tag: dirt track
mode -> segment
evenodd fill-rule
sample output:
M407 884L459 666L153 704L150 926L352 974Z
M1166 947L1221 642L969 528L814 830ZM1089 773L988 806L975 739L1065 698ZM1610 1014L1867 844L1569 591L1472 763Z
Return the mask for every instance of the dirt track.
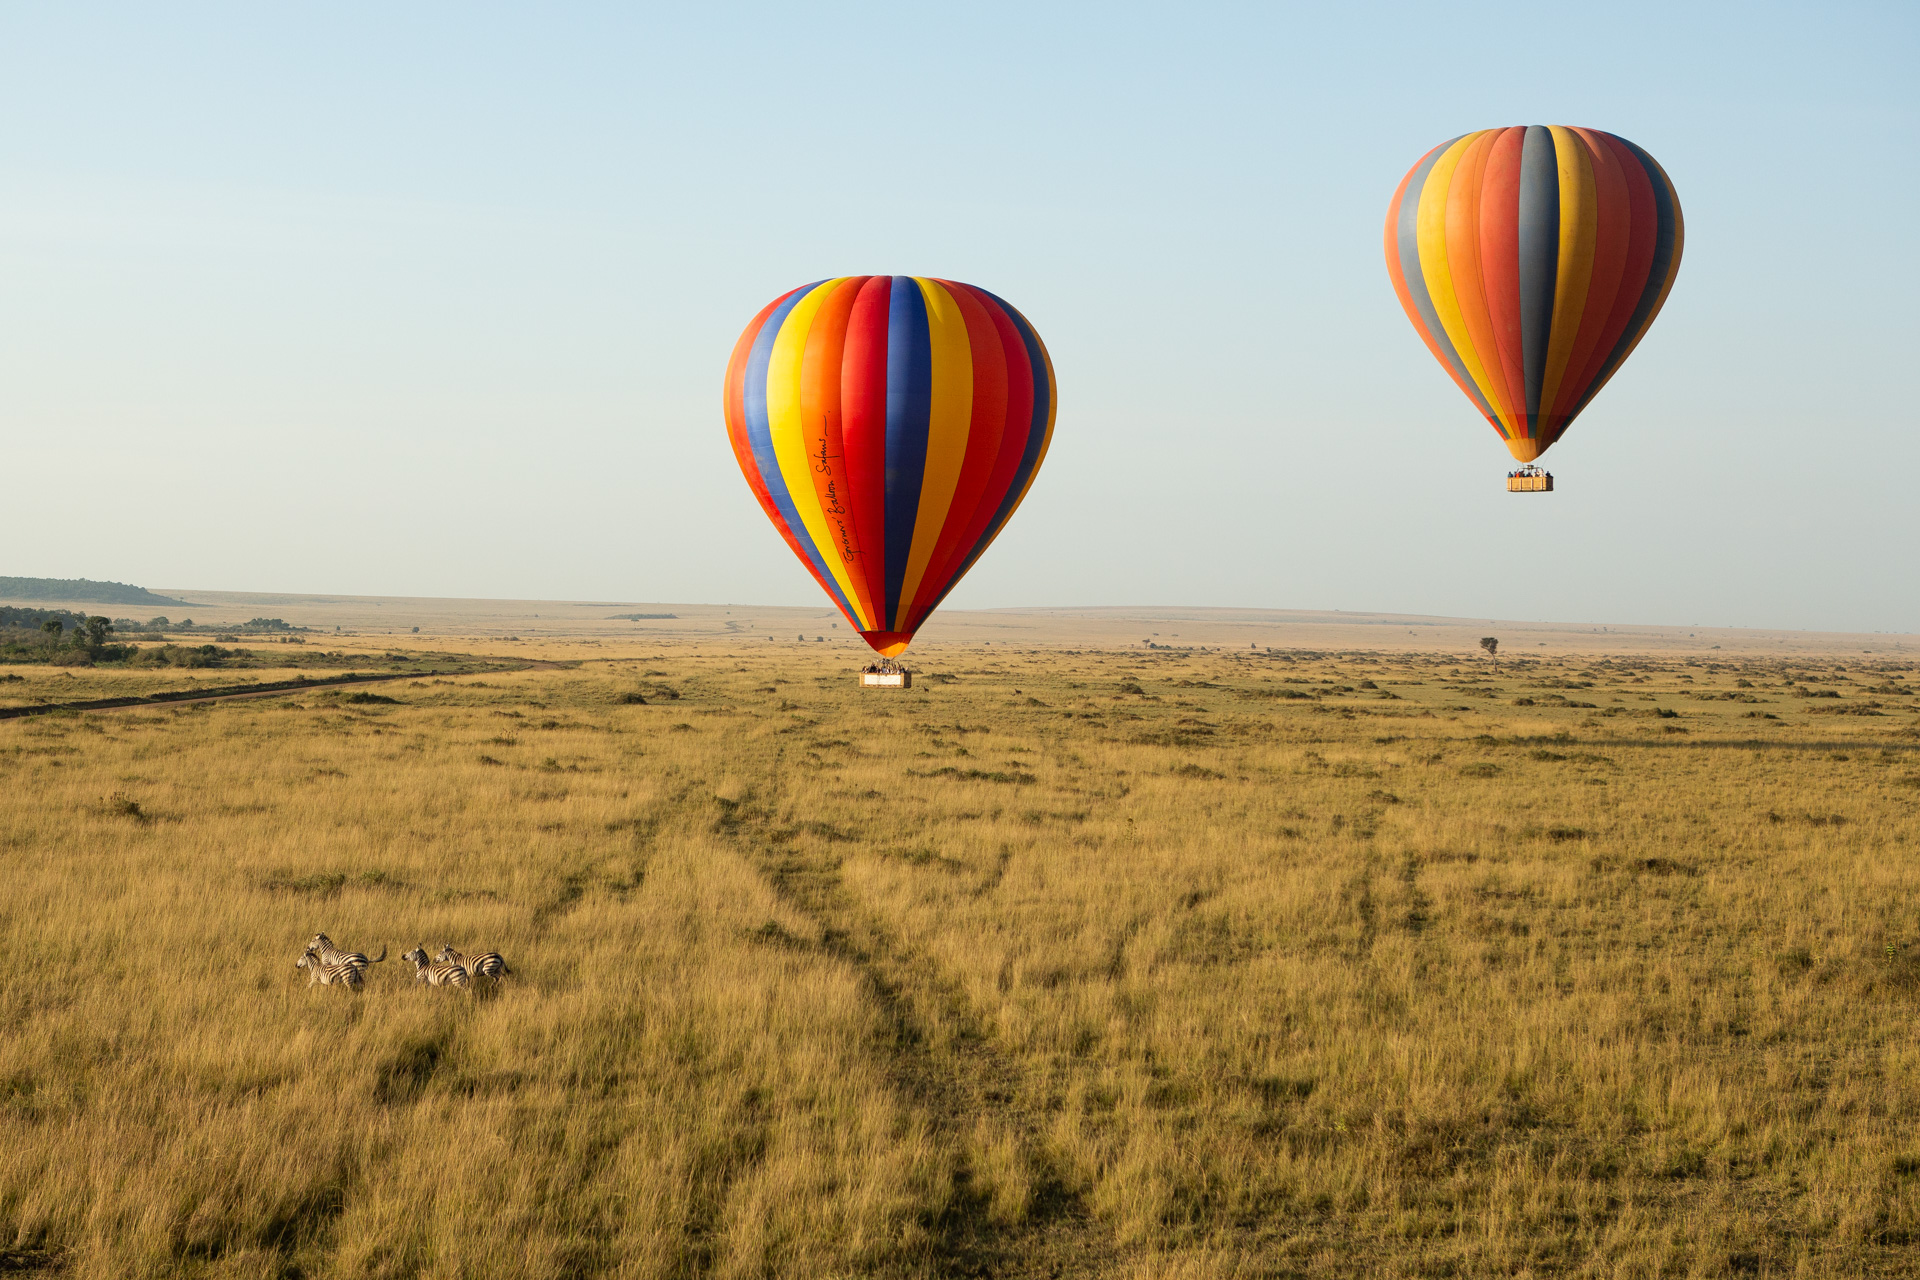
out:
M398 673L354 674L318 680L300 680L199 691L184 691L145 696L101 699L0 708L0 720L64 711L106 711L133 708L173 707L233 699L267 697L338 687L421 677L488 673L472 672L409 671Z

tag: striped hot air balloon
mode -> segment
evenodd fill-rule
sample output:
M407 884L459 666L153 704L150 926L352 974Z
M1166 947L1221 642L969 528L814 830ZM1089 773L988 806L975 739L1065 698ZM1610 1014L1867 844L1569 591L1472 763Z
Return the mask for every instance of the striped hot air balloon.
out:
M919 626L992 542L1026 494L1047 451L1056 411L1052 364L1038 335L1017 310L983 289L946 280L901 276L856 276L826 280L785 293L757 314L736 343L725 381L725 414L735 456L762 509L841 611L877 652L892 658L905 650Z
M1515 459L1529 463L1554 444L1643 338L1667 297L1680 264L1684 232L1679 201L1665 172L1645 150L1613 134L1586 128L1527 126L1471 132L1434 148L1409 171L1393 197L1385 225L1385 251L1389 273L1404 310L1428 347L1504 440Z

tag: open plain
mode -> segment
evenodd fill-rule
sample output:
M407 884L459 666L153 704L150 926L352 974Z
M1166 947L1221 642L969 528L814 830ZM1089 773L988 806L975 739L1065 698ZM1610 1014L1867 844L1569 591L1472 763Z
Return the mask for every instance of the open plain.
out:
M376 671L463 653L522 667L174 708L43 714L0 724L0 1270L73 1276L1839 1276L1911 1274L1920 1244L1920 664L1883 637L1810 642L1506 636L1498 669L1462 635L1378 624L1379 645L1209 633L1045 644L961 631L915 651L913 690L861 691L852 638L799 643L798 609L688 635L657 619L518 631L396 609L394 632L363 622L312 640ZM15 667L0 692L12 703L217 683L223 673ZM420 988L397 955L418 942L503 951L516 975L473 994ZM309 985L293 962L319 929L349 947L389 951L360 994Z

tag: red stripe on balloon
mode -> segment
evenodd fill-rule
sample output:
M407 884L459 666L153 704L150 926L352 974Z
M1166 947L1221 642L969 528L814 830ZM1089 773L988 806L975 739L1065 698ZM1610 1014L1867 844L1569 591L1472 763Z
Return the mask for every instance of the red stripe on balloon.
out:
M874 616L883 628L892 621L884 616L886 551L886 444L889 311L892 282L890 275L867 278L854 299L848 317L841 369L841 428L855 529L861 548L860 560L866 598L876 602Z

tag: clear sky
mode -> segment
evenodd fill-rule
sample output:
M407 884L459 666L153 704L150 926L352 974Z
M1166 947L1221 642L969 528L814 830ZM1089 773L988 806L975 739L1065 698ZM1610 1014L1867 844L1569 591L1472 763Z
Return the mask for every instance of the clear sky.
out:
M1915 220L1920 204L1920 4L1313 5L525 5L335 4L0 5L0 457L7 502L0 572L237 590L806 604L824 599L759 513L725 445L719 387L733 340L759 307L793 285L847 272L940 275L984 285L1021 308L1050 345L1062 402L1052 452L1023 509L948 605L1165 604L1402 611L1527 619L1920 631ZM1668 306L1630 362L1547 457L1561 490L1550 498L1504 494L1507 452L1414 336L1381 263L1381 222L1397 181L1429 146L1470 129L1529 122L1592 125L1633 139L1661 161L1681 193L1686 255Z

